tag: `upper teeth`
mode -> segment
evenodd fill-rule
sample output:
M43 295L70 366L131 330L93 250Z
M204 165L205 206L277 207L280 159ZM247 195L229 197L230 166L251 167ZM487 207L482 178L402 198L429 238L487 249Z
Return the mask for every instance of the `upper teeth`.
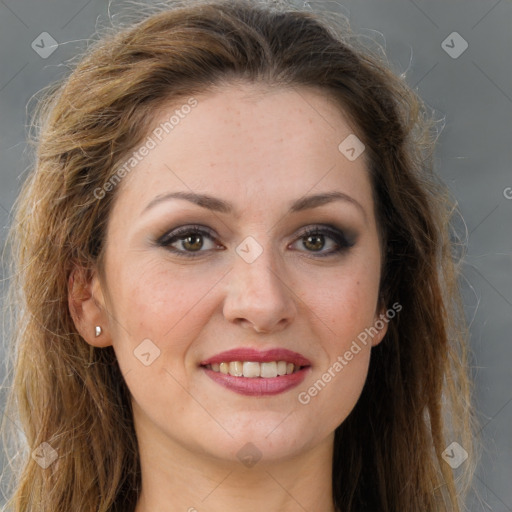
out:
M207 366L213 370L213 371L238 377L245 377L254 378L258 377L269 378L290 374L300 369L300 367L285 361L277 361L258 363L260 362L243 361L233 361L231 362L213 363Z

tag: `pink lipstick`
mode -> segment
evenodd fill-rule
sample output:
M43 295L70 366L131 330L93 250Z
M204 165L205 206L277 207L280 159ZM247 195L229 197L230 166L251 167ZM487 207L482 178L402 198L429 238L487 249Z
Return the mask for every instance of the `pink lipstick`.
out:
M201 362L200 365L208 376L217 383L239 394L253 396L265 396L279 394L299 385L304 379L310 370L311 364L309 360L300 354L286 349L274 349L263 351L244 348L239 348L220 353Z

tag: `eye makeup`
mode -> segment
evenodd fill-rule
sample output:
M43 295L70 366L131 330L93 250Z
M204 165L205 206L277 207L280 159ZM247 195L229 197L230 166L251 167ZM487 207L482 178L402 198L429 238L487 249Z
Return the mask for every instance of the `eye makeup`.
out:
M156 240L156 245L165 249L176 255L186 257L198 257L205 253L212 251L225 250L225 248L219 241L213 230L203 225L192 224L178 227L167 232ZM294 240L288 247L302 241L302 246L305 250L304 252L309 253L313 256L322 258L341 254L349 250L356 243L356 236L353 232L349 234L332 225L314 224L299 231ZM307 244L321 245L320 249L307 250ZM329 239L333 247L328 251L323 250ZM214 246L204 250L206 239Z

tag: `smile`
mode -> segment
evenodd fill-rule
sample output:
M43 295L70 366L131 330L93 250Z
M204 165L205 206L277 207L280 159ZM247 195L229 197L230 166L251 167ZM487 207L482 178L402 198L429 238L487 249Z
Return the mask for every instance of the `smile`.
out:
M257 350L241 348L224 352L202 362L200 366L213 381L239 394L253 396L275 395L289 390L299 385L305 378L311 367L311 363L303 355L284 349L273 349L262 352Z

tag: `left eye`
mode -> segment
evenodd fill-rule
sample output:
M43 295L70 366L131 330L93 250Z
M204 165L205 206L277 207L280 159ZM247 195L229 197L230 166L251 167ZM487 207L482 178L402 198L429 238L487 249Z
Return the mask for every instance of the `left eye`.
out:
M318 253L317 255L321 257L339 253L346 250L353 245L347 241L344 234L336 229L324 227L318 227L314 228L309 228L301 233L300 237L295 243L301 242L303 247L309 250L306 252ZM325 251L326 245L331 247L330 249ZM330 243L326 242L330 239Z

